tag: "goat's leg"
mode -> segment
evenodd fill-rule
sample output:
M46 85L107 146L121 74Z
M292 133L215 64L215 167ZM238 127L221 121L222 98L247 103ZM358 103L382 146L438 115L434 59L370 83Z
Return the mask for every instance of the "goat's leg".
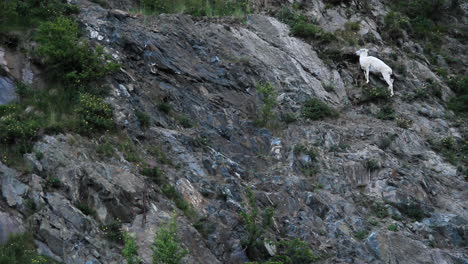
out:
M366 83L369 83L369 69L370 71L369 67L366 67L365 69Z
M391 97L392 96L394 95L393 88L393 79L392 81L391 77L389 73L382 73L382 75L385 80L389 86L388 88L390 92Z

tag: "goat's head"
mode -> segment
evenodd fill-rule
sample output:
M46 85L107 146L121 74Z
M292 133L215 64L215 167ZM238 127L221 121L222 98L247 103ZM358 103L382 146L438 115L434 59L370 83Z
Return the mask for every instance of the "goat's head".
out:
M367 56L369 50L364 48L362 49L361 49L357 51L356 52L355 54L359 56L363 55L366 56Z

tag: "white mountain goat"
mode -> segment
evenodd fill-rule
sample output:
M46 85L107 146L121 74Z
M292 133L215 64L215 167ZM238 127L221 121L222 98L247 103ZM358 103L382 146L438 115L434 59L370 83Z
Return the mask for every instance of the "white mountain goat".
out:
M369 83L369 72L377 73L381 73L384 79L389 86L388 88L392 97L394 93L393 90L393 80L391 77L392 73L392 69L382 61L377 58L372 56L368 56L368 49L361 49L356 52L356 55L360 56L359 63L360 61L361 68L365 73L366 79L366 83Z

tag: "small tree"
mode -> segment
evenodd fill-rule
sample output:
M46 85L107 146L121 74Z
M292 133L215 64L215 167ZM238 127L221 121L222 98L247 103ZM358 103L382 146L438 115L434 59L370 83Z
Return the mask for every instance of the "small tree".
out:
M127 264L136 264L140 263L140 259L138 256L138 246L136 243L136 239L129 234L130 233L125 232L124 235L124 247L122 250L122 254L125 258L127 260Z
M183 248L180 244L179 239L177 235L177 225L174 216L168 223L157 232L152 248L153 252L153 264L179 264L188 252L188 250Z

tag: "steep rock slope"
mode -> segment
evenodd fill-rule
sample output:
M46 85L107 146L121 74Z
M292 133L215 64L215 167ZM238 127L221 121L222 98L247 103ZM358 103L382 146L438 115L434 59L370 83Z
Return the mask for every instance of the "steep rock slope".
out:
M361 29L356 35L373 36L374 41L366 44L378 56L406 69L406 75L396 74L395 97L377 102L363 102L362 74L353 53L358 47L343 46L339 57L326 58L323 44L307 41L291 36L289 27L276 18L263 14L251 14L243 22L233 19L196 19L186 15L135 16L106 9L87 1L76 1L81 9L78 19L89 38L105 47L106 52L121 64L122 70L107 80L113 91L107 99L114 107L115 119L122 134L88 138L73 134L45 136L35 144L33 153L23 156L33 171L25 173L0 165L3 198L0 202L0 239L6 239L6 233L32 230L39 252L65 263L123 263L119 244L106 240L103 226L119 218L124 229L136 235L140 256L145 263L151 263L151 245L156 230L176 212L183 245L190 251L184 263L243 263L254 259L259 252L247 252L241 242L247 238L246 226L239 214L247 207L247 193L251 190L255 195L259 209L274 208L273 225L265 231L271 240L299 238L307 242L321 258L316 263L466 263L467 187L465 175L430 146L429 139L439 140L450 137L463 140L466 135L466 124L457 122L445 104L453 93L413 42L404 42L401 48L382 40L378 23L385 11L384 1L372 1L371 12L358 12L360 6L345 4L326 9L323 1L312 1L305 6L306 14L316 17L325 30L341 29L347 21L360 21ZM317 121L307 120L301 116L302 107L309 97L317 97L340 111L340 118ZM257 94L258 83L273 84L277 106L274 110L276 121L264 128L255 123L263 103L261 95ZM410 126L399 127L396 120L382 120L375 117L387 102L392 105L396 115L409 121ZM409 101L407 97L416 93L417 89L434 83L438 84L440 95ZM173 186L192 207L196 213L185 211L165 189L166 182ZM160 167L166 179L153 181L140 172L143 165ZM461 63L466 67L466 46L452 39L446 43L460 50ZM76 206L83 202L96 210L94 215L86 215ZM146 129L137 115L138 111L148 114L150 126ZM290 113L298 119L291 123L282 122ZM58 179L57 187L45 180L51 176ZM375 77L370 86L383 85ZM37 207L34 211L28 205L32 200ZM284 3L272 3L273 10ZM111 151L103 151L102 145L108 146ZM346 10L357 11L349 17Z

